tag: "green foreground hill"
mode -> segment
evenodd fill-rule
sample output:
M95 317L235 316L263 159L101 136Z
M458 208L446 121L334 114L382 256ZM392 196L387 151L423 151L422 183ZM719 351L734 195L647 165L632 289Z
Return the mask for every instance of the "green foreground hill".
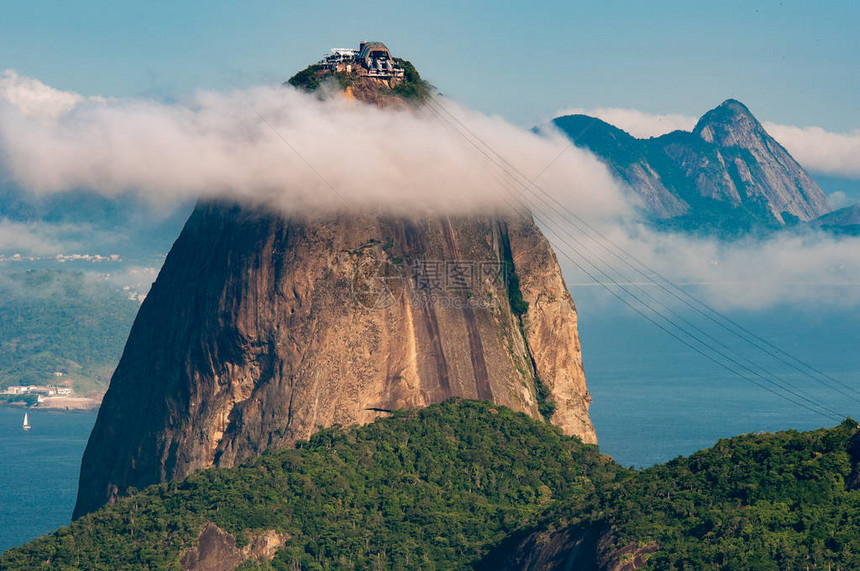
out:
M326 429L298 448L266 454L238 468L206 470L183 481L149 487L21 547L6 551L0 558L1 569L55 569L190 568L206 557L213 531L228 551L220 551L223 565L233 556L242 569L347 569L566 568L638 568L715 569L856 568L860 567L860 493L850 485L856 481L857 425L849 420L834 429L745 436L720 442L711 449L640 472L625 469L592 446L562 435L549 425L487 403L453 400L418 411L402 412L364 427ZM256 550L264 536L279 548L270 562Z
M860 436L857 423L849 418L837 427L801 433L796 431L745 435L718 441L714 447L637 472L628 472L605 487L596 489L590 498L571 498L551 505L542 524L511 539L484 562L488 568L554 568L546 563L563 563L578 539L588 546L587 562L596 563L595 569L766 570L801 569L860 569ZM626 562L630 567L612 567Z
M546 507L560 498L581 497L617 475L619 467L595 448L519 413L482 403L449 401L423 410L404 413L358 428L323 430L298 449L266 454L238 468L206 470L181 482L153 486L73 522L71 526L3 554L0 564L3 568L34 568L46 562L55 567L115 569L124 567L161 568L177 564L183 550L193 545L204 523L211 522L238 537L241 546L260 531L273 529L292 538L271 564L278 568L368 568L375 565L400 568L455 568L476 561L494 545L524 525L534 525Z

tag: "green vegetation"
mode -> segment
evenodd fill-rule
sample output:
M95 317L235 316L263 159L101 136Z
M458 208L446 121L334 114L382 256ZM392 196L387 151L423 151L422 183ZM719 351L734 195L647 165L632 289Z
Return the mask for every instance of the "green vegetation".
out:
M67 568L104 569L129 568L164 568L177 563L181 551L193 544L204 522L211 521L245 541L255 531L270 529L288 533L292 538L271 564L274 569L467 568L501 540L524 525L534 525L545 508L559 498L583 497L612 481L622 469L596 449L522 414L485 403L454 400L418 411L402 412L365 427L323 430L298 449L266 454L239 468L206 470L181 482L150 487L22 547L6 551L0 559L0 569Z
M313 91L319 88L321 84L323 73L319 73L323 71L322 66L314 64L297 73L288 80L286 84L309 91Z
M539 413L548 421L550 420L555 411L557 406L554 401L550 400L551 394L549 389L539 376L536 373L534 381L537 399L538 409Z
M856 422L850 419L835 428L802 433L791 431L769 434L752 434L719 441L713 448L629 475L596 492L588 501L589 509L583 512L581 499L568 506L556 505L545 526L555 529L565 525L610 524L615 546L656 544L660 548L649 560L649 569L705 570L714 569L859 569L860 561L860 490L855 488L860 440Z
M510 247L507 241L503 241L505 261L503 267L510 306L517 320L521 333L525 339L525 329L524 318L530 305L524 300L517 275L510 254ZM533 358L530 353L528 356L531 361L538 411L546 421L550 420L556 409L556 403L550 400L551 396L549 388L542 380L538 374ZM525 351L529 351L528 344Z
M33 270L0 276L0 387L55 383L54 371L66 373L62 379L73 379L76 392L104 389L120 356L139 304L126 298L112 286L82 273L48 270Z
M608 546L659 547L647 561L649 569L860 569L860 490L854 489L860 445L856 423L850 420L830 430L749 435L718 442L713 448L638 472L627 470L575 438L565 437L552 427L499 406L456 399L418 411L402 412L364 427L324 430L296 449L265 454L238 468L207 470L183 481L149 487L53 533L1 554L0 569L99 569L176 567L182 552L192 546L206 521L236 535L240 546L264 529L290 534L290 540L264 569L467 568L485 565L533 530L541 534L536 549L553 533L568 527L599 530ZM247 561L242 569L260 568Z
M529 305L524 299L522 293L519 280L513 260L509 239L505 238L501 242L502 270L510 305L512 311L518 318L522 318L528 311Z
M526 338L524 318L529 308L528 302L524 300L513 261L509 242L506 238L501 243L503 263L503 270L510 307L518 322L523 338ZM542 380L538 374L533 358L530 353L528 356L531 361L538 411L545 420L549 421L556 410L557 404L550 399L551 395L549 388ZM528 345L525 349L528 353Z
M432 94L433 88L431 84L421 78L417 70L410 61L400 58L394 58L396 65L404 69L404 81L398 85L394 87L393 91L398 95L406 99L410 99L423 100Z
M518 318L522 318L528 311L529 305L524 299L520 287L520 283L512 262L506 261L504 267L506 285L508 293L510 306L512 311Z
M775 434L745 436L720 442L714 448L645 471L637 476L635 488L628 493L616 487L616 515L626 536L641 541L656 540L661 547L653 560L654 568L729 569L788 569L836 567L858 569L860 563L860 491L845 489L853 468L848 445L857 428L856 421L847 421L837 428L801 434L793 431ZM637 506L626 511L632 497Z
M12 404L16 403L21 405L32 406L36 405L38 401L38 395L34 394L18 394L16 395L0 395L0 402Z

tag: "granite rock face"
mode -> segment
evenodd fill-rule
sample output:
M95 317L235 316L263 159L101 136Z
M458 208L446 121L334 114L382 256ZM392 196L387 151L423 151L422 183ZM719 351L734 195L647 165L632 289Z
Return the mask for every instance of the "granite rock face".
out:
M278 533L273 530L267 530L252 537L244 547L238 548L235 536L223 530L211 522L203 525L197 540L197 545L185 551L180 558L180 567L186 571L232 571L248 560L258 564L271 561L279 549L283 548L289 539L289 535Z
M720 155L734 184L734 188L728 187L729 196L740 202L746 199L762 198L771 215L780 222L785 222L785 213L805 222L829 212L826 197L821 189L781 145L772 138L744 105L735 100L728 100L704 115L693 130L693 134L725 150Z
M632 571L646 567L648 558L658 550L659 546L655 543L632 543L618 546L614 533L606 525L595 524L582 527L572 526L553 531L545 530L534 531L521 537L513 537L508 542L504 542L475 567L480 570L507 571L523 570L562 571L570 570L587 571Z
M691 132L677 131L652 139L638 139L621 130L598 119L582 115L573 115L556 118L553 123L578 145L588 149L602 159L616 176L635 192L645 212L652 218L673 222L668 226L686 229L736 227L743 230L758 225L778 227L798 221L807 222L829 212L826 196L818 185L778 142L773 139L743 104L731 98L704 115Z
M169 254L138 315L104 401L83 458L76 519L134 488L176 479L212 466L229 467L271 448L290 447L322 427L367 423L393 409L422 407L455 396L492 401L541 419L543 412L566 433L597 441L588 413L589 397L582 365L575 308L549 244L530 218L517 215L454 218L441 216L416 220L353 213L319 219L289 219L264 210L204 201L197 206ZM546 400L554 404L554 414L547 413Z

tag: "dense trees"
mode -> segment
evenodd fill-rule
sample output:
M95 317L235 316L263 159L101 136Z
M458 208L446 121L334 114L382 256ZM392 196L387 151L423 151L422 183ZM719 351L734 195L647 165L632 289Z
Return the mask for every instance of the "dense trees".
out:
M210 520L245 542L254 531L270 529L288 533L293 538L272 564L285 568L297 561L304 568L369 568L373 562L395 567L458 568L480 558L490 547L523 525L535 524L547 504L561 497L581 497L615 477L620 468L596 449L517 412L483 403L451 401L419 411L403 413L361 428L323 430L297 449L266 454L239 468L204 471L181 482L151 487L84 517L56 533L4 553L0 567L30 568L46 561L83 568L113 569L124 566L164 567L176 562L182 549L193 544L203 523Z
M150 487L0 557L0 568L29 569L44 566L93 569L165 568L176 564L182 551L193 545L204 522L213 522L236 536L241 546L259 531L271 529L291 536L287 544L267 566L274 569L471 568L508 537L527 530L557 530L569 525L608 528L615 546L658 544L648 563L653 569L739 569L860 568L860 493L845 485L853 479L854 462L850 453L857 426L852 420L830 430L749 435L719 442L713 448L638 472L627 470L576 438L563 436L551 426L488 403L454 400L419 411L401 412L366 427L324 430L296 449L265 454L238 468L206 470L183 481Z
M615 486L610 493L613 505L611 519L620 532L618 541L656 541L660 548L651 560L655 569L794 569L860 568L860 491L846 489L852 473L851 440L857 432L857 422L847 420L833 429L801 433L790 431L773 434L752 434L718 442L714 447L638 473L628 485Z

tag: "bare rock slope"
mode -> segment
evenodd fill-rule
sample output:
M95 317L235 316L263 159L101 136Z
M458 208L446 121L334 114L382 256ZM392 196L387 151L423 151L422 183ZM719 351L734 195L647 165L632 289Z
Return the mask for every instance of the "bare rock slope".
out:
M548 421L589 443L597 441L588 413L589 396L582 365L575 308L549 244L530 218L519 216L407 219L351 214L311 220L288 219L265 211L221 203L199 203L172 249L138 315L104 401L84 455L75 518L90 512L132 488L172 480L211 466L232 466L269 448L288 447L322 427L368 422L392 409L421 407L455 396L488 400Z

